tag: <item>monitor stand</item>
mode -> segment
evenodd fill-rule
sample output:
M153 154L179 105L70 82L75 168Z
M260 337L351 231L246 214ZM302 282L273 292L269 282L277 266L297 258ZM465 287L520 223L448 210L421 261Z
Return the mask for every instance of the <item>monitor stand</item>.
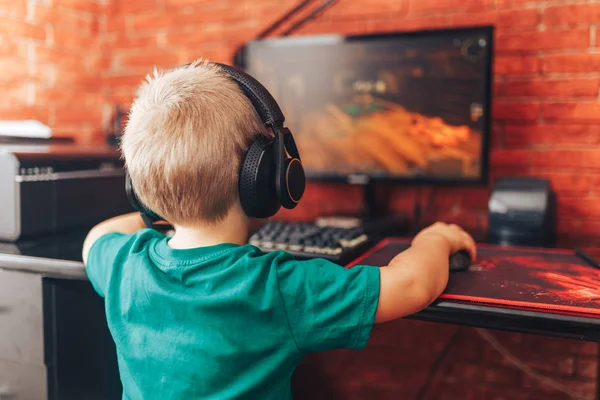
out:
M363 189L363 207L362 212L358 215L350 216L334 215L317 218L315 222L319 225L323 225L343 227L347 228L357 226L362 226L365 231L376 236L386 237L389 236L405 236L409 233L408 228L408 219L406 215L402 214L396 214L385 212L382 207L378 204L375 187L374 183L368 182L362 185Z

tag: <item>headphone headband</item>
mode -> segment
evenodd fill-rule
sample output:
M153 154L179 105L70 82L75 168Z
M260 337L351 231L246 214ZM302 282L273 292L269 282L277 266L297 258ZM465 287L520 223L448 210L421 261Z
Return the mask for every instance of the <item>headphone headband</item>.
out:
M265 87L261 83L251 76L241 71L230 66L218 63L212 64L219 66L221 70L239 86L242 91L251 102L265 125L272 128L282 127L284 123L285 118L279 106L273 97Z

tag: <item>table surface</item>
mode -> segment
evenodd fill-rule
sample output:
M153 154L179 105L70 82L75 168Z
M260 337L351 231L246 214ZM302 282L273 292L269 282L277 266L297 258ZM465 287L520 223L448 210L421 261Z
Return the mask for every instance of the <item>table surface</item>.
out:
M478 244L479 257L470 270L451 274L447 290L439 300L426 309L410 318L449 323L583 339L600 342L600 270L596 270L574 255L572 251L549 249L519 248ZM28 271L55 278L87 279L81 257L81 248L87 232L81 231L11 243L0 243L0 268ZM409 245L409 239L391 238L383 241L353 263L384 265Z
M509 248L491 245L478 244L478 258L467 271L451 273L447 288L438 301L413 318L535 333L600 341L600 270L594 268L569 250L516 247ZM382 241L370 251L350 264L385 265L397 254L409 246L409 239L391 238Z

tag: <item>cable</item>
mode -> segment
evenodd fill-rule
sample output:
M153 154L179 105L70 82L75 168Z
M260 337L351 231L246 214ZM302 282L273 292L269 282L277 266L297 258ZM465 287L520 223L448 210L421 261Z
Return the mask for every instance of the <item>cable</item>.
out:
M556 390L568 395L573 399L580 400L590 400L585 397L573 391L564 385L561 384L555 380L538 373L528 366L515 356L503 346L497 340L487 329L475 328L475 331L489 344L501 355L515 367L531 377L555 389Z
M324 0L322 4L309 13L309 14L299 21L298 21L289 28L282 33L281 32L281 36L289 36L290 34L298 29L311 19L315 18L329 7L333 6L336 0Z

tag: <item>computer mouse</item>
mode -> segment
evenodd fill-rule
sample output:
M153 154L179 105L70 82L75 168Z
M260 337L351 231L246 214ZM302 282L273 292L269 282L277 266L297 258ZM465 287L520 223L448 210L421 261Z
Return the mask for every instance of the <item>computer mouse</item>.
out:
M472 262L470 254L466 251L463 250L455 253L450 256L449 262L449 266L450 272L455 272L464 271L468 269Z

